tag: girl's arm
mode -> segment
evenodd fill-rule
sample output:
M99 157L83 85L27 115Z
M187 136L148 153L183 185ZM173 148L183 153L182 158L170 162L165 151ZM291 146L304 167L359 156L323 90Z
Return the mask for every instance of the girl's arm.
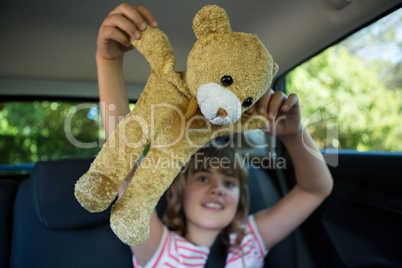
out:
M130 42L130 37L138 40L141 36L138 29L143 30L149 25L153 27L157 27L157 23L153 15L143 6L132 6L128 4L121 4L113 10L103 22L100 28L97 41L97 47L96 58L98 77L98 83L102 115L107 138L111 134L118 124L129 111L129 104L123 74L123 57L125 53L133 48ZM157 248L161 239L163 231L163 225L154 210L151 216L150 225L150 235L147 241L141 245L136 247L130 247L137 260L140 265L144 265L150 260ZM119 197L123 194L135 171L135 166L119 189Z
M99 30L97 41L96 59L98 76L98 83L101 105L102 116L107 137L114 130L118 122L122 120L125 115L129 113L128 99L123 74L123 59L124 53L134 48L130 42L130 37L138 40L141 36L138 29L143 30L147 27L147 23L154 27L158 25L152 13L142 6L132 6L128 4L122 4L112 10L103 22Z
M271 91L266 97L266 103L264 112L268 114L268 118L271 123L268 129L264 130L267 134L279 136L290 155L295 170L295 174L297 183L291 191L274 206L255 215L255 220L264 242L267 249L271 248L287 236L299 226L324 200L332 191L333 181L324 159L307 131L300 123L300 110L297 95L291 94L288 99L283 93Z
M129 104L124 81L123 75L122 60L120 59L111 60L105 59L97 55L96 57L98 77L98 84L100 101L100 105L104 128L106 133L106 137L109 137L118 124L129 112Z

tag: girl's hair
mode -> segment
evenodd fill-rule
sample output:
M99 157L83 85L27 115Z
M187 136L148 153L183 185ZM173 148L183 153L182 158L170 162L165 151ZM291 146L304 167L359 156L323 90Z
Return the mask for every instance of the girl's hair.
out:
M248 172L241 157L231 148L218 148L210 145L200 149L197 153L193 155L185 167L181 171L174 181L166 194L167 200L167 207L163 219L166 226L173 231L184 237L187 232L187 224L183 206L185 190L189 177L193 174L200 171L206 170L211 167L217 167L222 174L234 176L239 179L240 196L237 211L233 220L227 227L222 230L222 237L227 237L231 233L238 233L238 239L235 243L235 246L239 246L241 241L244 236L244 230L241 225L246 219L248 215L249 207ZM222 241L226 244L227 250L229 247L229 241Z

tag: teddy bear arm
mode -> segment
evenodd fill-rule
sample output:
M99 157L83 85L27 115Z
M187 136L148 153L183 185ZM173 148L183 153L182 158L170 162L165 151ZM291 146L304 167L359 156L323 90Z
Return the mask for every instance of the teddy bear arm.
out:
M167 80L176 87L176 89L186 96L189 100L190 99L193 97L189 89L185 79L186 73L185 71L181 72L174 72L168 75L167 76Z
M131 39L131 42L136 49L142 54L149 63L151 67L151 70L155 72L159 75L168 73L173 72L173 68L175 64L175 59L174 54L169 41L167 37L161 30L157 28L147 27L146 30L142 31L142 35L141 39L137 40Z
M167 37L164 32L157 28L147 27L147 29L142 32L142 38L138 40L131 39L133 45L146 59L150 63L151 71L162 79L166 80L172 84L181 92L189 98L192 98L185 80L185 72L177 72L173 71L175 64L175 58L173 50Z
M147 137L143 132L141 126L141 121L137 120L139 118L133 117L133 111L120 123L116 129L108 139L88 170L77 182L75 186L75 195L80 204L89 211L94 212L99 212L106 209L116 197L118 188L121 183L141 155L145 147L148 142Z
M241 119L234 125L236 125L235 129L240 130L236 132L244 132L257 129L263 128L269 125L269 121L266 116L260 115L256 112L255 112L251 114L244 113L241 117Z

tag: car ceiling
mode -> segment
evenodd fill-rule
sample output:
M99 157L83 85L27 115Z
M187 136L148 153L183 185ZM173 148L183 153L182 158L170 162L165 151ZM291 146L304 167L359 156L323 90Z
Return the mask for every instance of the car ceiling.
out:
M96 96L96 67L95 63L96 39L99 27L106 16L119 2L110 0L64 1L40 0L36 1L21 0L17 1L0 1L0 30L2 38L0 44L0 95L21 94L31 95L36 94L35 90L43 91L39 94L73 96L86 91L86 96ZM206 4L218 4L228 12L233 31L248 32L257 34L280 66L279 76L338 40L401 4L401 0L271 0L263 1L259 0L247 1L242 0L210 1L170 1L157 0L153 1L137 1L127 2L133 5L146 5L154 14L161 28L168 36L176 56L176 71L186 70L186 58L196 40L192 28L192 20L196 13ZM149 67L142 55L134 51L127 54L124 63L126 81L128 85L129 95L136 98L149 77ZM81 89L68 90L70 84ZM67 84L62 86L60 81Z

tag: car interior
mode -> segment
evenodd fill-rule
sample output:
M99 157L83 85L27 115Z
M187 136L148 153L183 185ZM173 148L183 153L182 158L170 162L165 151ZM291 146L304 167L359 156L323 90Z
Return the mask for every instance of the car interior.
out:
M310 0L288 1L157 1L128 1L132 5L145 5L155 16L160 27L169 38L175 54L177 70L186 70L186 57L195 41L192 25L193 16L206 4L217 4L227 11L233 31L255 33L270 52L279 66L279 70L272 84L274 90L289 94L297 83L301 89L300 98L306 103L324 100L318 115L313 108L308 112L335 127L338 133L330 132L335 128L326 128L322 131L326 136L317 142L323 154L334 180L334 190L318 209L295 231L271 250L265 260L265 267L309 268L322 267L402 267L401 245L402 233L402 138L402 82L400 78L402 74L402 2L397 0ZM80 206L74 195L74 183L87 171L105 139L98 107L99 99L95 58L97 33L103 20L119 3L115 1L45 1L36 2L22 1L2 1L0 11L0 26L2 37L0 48L0 148L5 157L0 158L0 267L134 267L130 249L115 236L109 226L110 209L100 213L90 213ZM349 104L340 93L333 98L321 92L303 94L303 89L317 86L307 82L303 84L301 68L319 66L317 57L327 53L336 53L338 59L344 57L338 44L351 36L361 36L362 31L373 24L372 33L382 32L381 24L374 24L392 17L391 31L394 43L399 43L399 51L383 46L381 52L391 59L392 66L382 65L375 70L386 78L393 74L393 80L384 79L392 89L388 99L384 99L379 117L368 117L360 126L370 132L352 131L361 123L354 119L345 129L352 130L345 135L341 133L347 123L341 114ZM257 131L230 136L229 141L236 141L238 152L263 159L258 165L247 164L250 177L250 213L272 206L296 184L291 160L280 140L274 137L266 137ZM144 57L134 50L125 55L124 71L128 97L133 108L149 76L150 68ZM363 93L372 96L380 86L367 80ZM332 85L335 78L322 77L320 69L316 73L312 67L311 74ZM167 203L163 196L156 207L161 216ZM309 116L312 131L318 131L314 124L320 120ZM383 130L373 142L367 140L378 131L374 126ZM361 43L352 43L364 47L375 40L376 36ZM343 85L335 85L347 92L347 83L358 83L352 79ZM349 61L363 69L372 65L367 60L360 65ZM370 51L359 55L368 59L375 53ZM76 127L68 129L67 119L76 123ZM336 112L332 112L332 101L336 99ZM268 144L261 147L250 146L250 140L254 144ZM330 146L324 143L336 134L336 140L331 139ZM355 107L366 107L359 99ZM357 116L357 112L350 108L347 113ZM80 141L81 146L64 147ZM368 108L361 108L363 114L369 114ZM87 137L90 127L95 136ZM79 111L86 120L77 119ZM332 65L340 73L346 70ZM45 115L37 113L42 106ZM362 75L365 81L371 77ZM382 98L373 95L378 102ZM383 139L385 146L379 145Z

